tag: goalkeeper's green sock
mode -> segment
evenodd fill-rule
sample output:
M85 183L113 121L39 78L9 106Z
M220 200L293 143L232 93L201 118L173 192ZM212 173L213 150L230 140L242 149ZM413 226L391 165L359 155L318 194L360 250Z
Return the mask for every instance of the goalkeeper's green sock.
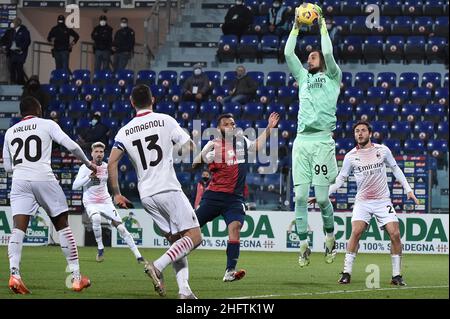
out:
M301 243L307 241L308 229L308 211L307 204L309 192L309 188L310 188L309 184L302 184L304 185L299 185L295 187L295 207L296 225L297 233L299 237Z

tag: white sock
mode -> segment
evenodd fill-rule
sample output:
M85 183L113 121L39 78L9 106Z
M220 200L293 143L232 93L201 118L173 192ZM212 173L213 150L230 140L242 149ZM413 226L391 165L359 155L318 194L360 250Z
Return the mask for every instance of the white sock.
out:
M352 271L353 263L356 257L356 253L351 253L347 252L345 256L344 267L344 268L343 272L346 273L352 274Z
M189 274L188 263L187 257L185 256L172 264L176 275L176 278L179 289L179 294L188 295L190 295L192 292L188 282L189 278Z
M123 224L119 224L117 227L117 229L119 233L122 238L127 244L132 251L136 258L140 258L142 257L135 243L134 239L130 233L128 231Z
M167 252L154 262L154 266L160 271L162 272L169 264L177 261L190 253L194 247L192 239L187 236L184 236L171 245L171 247L166 251Z
M19 274L20 265L22 250L23 242L25 235L23 231L17 228L12 229L12 234L9 239L8 248L8 256L10 265L10 269L11 273L20 278L20 272Z
M398 275L401 275L401 260L402 256L400 255L391 255L392 265L392 277L394 277Z
M331 239L335 237L334 232L330 233L326 233L326 237L327 239Z
M70 270L72 274L73 279L78 280L81 278L79 265L78 252L76 243L71 230L69 226L59 231L58 231L60 242L61 248L65 256Z
M101 219L101 215L96 213L97 214L92 215L91 219L92 221L92 228L94 233L95 239L97 243L98 247L98 249L104 249L104 246L102 240L102 236Z

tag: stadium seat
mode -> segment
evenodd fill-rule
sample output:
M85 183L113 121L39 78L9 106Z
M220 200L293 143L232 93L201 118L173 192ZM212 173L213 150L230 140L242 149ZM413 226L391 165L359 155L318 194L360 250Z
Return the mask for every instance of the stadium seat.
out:
M82 83L80 84L89 84L90 82L91 73L90 70L82 69L77 69L79 70L74 70L72 74L72 83L75 84L79 79Z
M351 18L350 29L350 33L353 35L366 35L370 33L372 31L366 25L366 21L367 17L365 16L355 16Z
M375 106L371 104L358 104L356 107L356 120L361 120L370 121L368 122L375 120Z
M409 122L404 121L400 121L398 122L394 122L391 124L390 131L390 138L404 140L410 137L411 131L411 127Z
M383 36L369 36L364 40L363 49L363 57L366 63L375 63L380 61L383 57L383 47L384 41Z
M298 89L294 87L290 86L279 86L277 92L277 102L286 105L288 105L292 103L297 100L298 100Z
M350 72L342 72L342 76L341 89L345 90L347 88L352 86L352 73Z
M373 30L370 32L374 35L381 36L386 36L391 34L392 24L393 24L393 20L391 17L382 15L380 18L378 26L371 29Z
M350 33L350 26L351 20L349 17L345 16L334 16L333 19L333 21L338 28L340 29L339 34L344 36Z
M343 125L343 129L347 137L353 137L354 135L353 131L353 127L356 122L357 121L350 120L344 123L346 124Z
M229 113L233 114L236 118L237 119L239 119L241 115L241 105L238 103L234 103L228 102L230 103L224 103L223 107L222 108L222 113Z
M344 100L343 102L352 104L353 105L361 103L363 99L363 92L360 88L354 87L349 87L345 89L344 94Z
M404 88L411 89L415 88L419 86L419 74L415 72L403 72L405 73L401 73L399 77L399 82L398 87Z
M426 16L437 16L444 15L444 8L446 4L446 1L442 0L427 0L424 2L423 13Z
M273 112L275 112L279 114L281 120L285 118L286 116L286 106L285 106L282 104L275 103L271 103L267 105L266 110L266 114L269 115Z
M447 72L446 74L445 72L444 79L443 87L448 88L449 86L449 73Z
M181 101L178 107L178 118L182 118L182 117L184 113L186 118L183 118L183 120L190 120L196 117L197 113L197 104L194 102L183 101L182 103Z
M383 140L384 139L388 136L389 128L388 130L389 126L388 123L384 121L375 121L377 122L372 122L372 126L373 138L379 141Z
M311 52L315 49L321 48L320 47L320 37L319 37L315 35L313 36L307 35L305 36L300 38L298 44L299 53L299 57L301 61L306 60Z
M293 135L291 134L295 134L297 130L297 124L295 121L289 120L280 120L278 126L279 132L287 131L292 137Z
M52 71L51 70L50 79L50 84L58 85L65 84L69 83L70 79L70 75L67 70L60 69L56 69Z
M448 122L441 122L439 123L438 124L436 133L438 138L443 139L449 140L449 126Z
M404 88L398 87L394 87L396 88L391 88L389 92L389 103L402 104L406 103L409 99L409 90Z
M228 86L232 85L233 81L237 80L236 79L236 72L234 71L228 71L224 72L224 75L222 83L223 86Z
M50 95L51 99L54 100L58 98L58 89L56 85L50 84L42 84L41 87L43 91Z
M227 87L217 86L216 86L212 88L212 89L210 97L210 100L215 101L217 101L217 99L219 96L223 98L224 97L228 95L229 90Z
M85 129L89 127L91 122L91 120L87 118L80 118L76 123L77 130L78 129Z
M411 36L407 38L405 45L405 59L407 63L413 61L420 61L425 59L425 47L426 43L425 38L424 36Z
M99 112L103 115L101 116L107 116L109 112L110 108L108 103L106 101L98 100L94 100L91 104L91 111L92 113Z
M382 5L381 8L381 15L384 16L401 16L402 14L402 6L403 4L401 0L384 0Z
M337 106L336 116L339 121L347 121L352 119L353 115L353 106L350 104L346 104L338 103Z
M286 84L286 73L282 72L274 71L272 71L267 73L267 78L266 85L268 86L272 86L276 88L280 87L281 86L285 86Z
M441 37L432 37L430 36L427 43L426 48L426 58L430 63L432 62L441 63L446 60L448 61L448 36L447 38Z
M111 114L115 117L121 118L133 113L134 109L131 104L130 101L123 101L117 100L112 103Z
M365 97L366 103L371 103L377 105L381 104L386 102L387 94L386 89L385 89L381 87L371 87L367 89L366 98Z
M193 75L193 71L189 70L185 70L185 71L180 72L179 77L179 85L183 85L186 80L187 79Z
M394 35L405 35L403 36L411 35L412 32L413 18L406 16L405 16L399 15L401 16L396 16L393 20L393 26L392 24L391 34Z
M393 154L400 154L402 148L401 145L400 141L395 139L385 139L382 141L382 145L383 144L389 148Z
M156 112L157 112L169 115L173 117L174 117L177 109L176 108L175 104L172 102L160 101L162 102L157 103L155 108Z
M342 1L342 5L341 12L343 15L351 16L355 16L363 14L362 13L362 5L360 0L344 0L346 1Z
M126 171L125 174L123 181L123 188L129 190L135 190L137 187L138 182L137 175L134 169L129 171Z
M235 35L222 35L219 40L217 55L219 62L233 62L236 58L237 49L238 41L238 37Z
M336 139L336 153L339 154L345 154L347 153L355 147L355 142L354 138L342 138L340 139Z
M360 89L366 90L374 85L374 74L371 72L357 72L355 75L355 79L354 86L357 87L362 88Z
M111 103L112 102L121 98L122 90L123 89L119 86L115 84L106 84L103 89L102 92L102 99Z
M424 113L423 115L425 120L430 121L437 123L445 118L446 114L445 113L445 108L443 105L437 104L429 104L425 106Z
M342 122L338 121L336 123L336 127L334 131L333 132L333 138L339 137L343 135L344 131L344 127Z
M340 15L341 13L341 1L337 0L324 0L322 3L322 9L325 16L333 16Z
M383 52L384 58L389 62L398 62L403 60L404 58L404 50L405 40L403 36L388 36L386 37L385 46Z
M254 17L252 23L249 27L249 29L246 34L255 35L256 35L260 37L267 33L268 27L267 23L268 19L267 15L254 15ZM259 2L258 4L258 12L259 10ZM255 0L250 0L253 1L257 1Z
M263 72L255 71L249 71L251 72L247 72L247 75L257 82L259 86L263 86L264 84L264 74Z
M72 134L71 133L73 130L73 119L69 117L61 117L59 120L59 124L63 131L68 134Z
M448 107L449 98L449 94L448 87L441 87L443 88L438 88L434 90L434 97L433 99L434 103L437 103L441 105L447 105Z
M410 155L419 155L424 154L425 150L425 144L422 140L414 139L407 139L409 140L405 140L403 149L405 154Z
M297 120L298 116L299 108L299 103L297 102L293 102L295 103L290 104L287 109L287 118L290 120Z
M205 73L208 77L210 81L212 87L216 87L221 85L221 73L218 71L205 71ZM181 78L180 79L181 81Z
M343 39L342 50L342 55L346 61L350 61L350 62L363 59L362 58L362 52L363 38L360 36L348 36Z
M422 113L422 108L420 105L414 104L404 104L401 109L401 120L404 121L406 120L410 122L414 122L421 121Z
M148 86L150 86L156 84L155 79L156 79L156 75L155 71L151 70L141 70L137 72L136 83L136 85L140 84L144 84Z
M172 85L168 88L167 93L165 99L172 102L173 97L177 96L179 100L180 99L182 94L182 87L179 85Z
M76 99L78 95L78 87L74 85L68 84L62 84L59 89L59 97L58 99L64 102L67 102L72 101Z
M200 111L202 120L203 119L210 120L217 119L220 113L220 108L217 102L202 102L200 106Z
M414 20L413 25L413 29L412 34L417 35L426 35L430 34L433 30L433 28L434 22L432 17L420 16L422 17L416 17Z
M422 122L416 122L414 125L413 130L413 134L414 138L424 140L433 139L434 137L434 123L433 123L429 121L426 121Z
M103 86L107 84L111 84L113 83L115 78L113 73L111 71L107 70L98 70L100 71L95 71L93 75L93 79L92 83L101 86Z
M254 16L257 16L259 13L259 4L260 6L259 0L244 0L244 5L249 8Z
M51 100L48 106L48 113L52 112L53 111L57 112L60 116L64 114L65 114L66 110L67 110L66 103L62 102L58 100Z
M447 16L444 16L440 17L436 17L434 27L434 33L438 36L443 36L448 38L449 34L448 28L449 24L449 17ZM447 9L449 5L447 3Z
M411 103L420 104L424 105L425 104L430 103L432 99L432 94L431 90L426 88L420 87L416 87L411 90L411 95L410 99Z
M263 105L259 103L255 103L251 102L244 105L242 114L241 118L247 120L257 120L262 118L264 109Z
M261 102L261 98L264 97L265 97L267 101L265 102L266 104L274 101L277 92L274 87L268 86L261 86L257 88L256 95L256 101L257 101Z
M168 70L163 70L158 73L157 83L158 85L162 85L164 81L167 81L168 83L167 87L172 85L176 85L177 83L177 79L178 75L176 71Z
M436 72L424 72L422 76L421 85L422 87L426 87L430 89L438 88L441 87L441 79L442 77L440 73Z
M131 70L125 69L121 69L123 70L118 70L115 75L116 83L118 84L119 81L123 80L125 83L125 85L134 85L134 72Z
M383 103L378 106L377 114L378 116L378 120L381 121L386 121L390 123L397 120L398 114L398 108L396 105L392 104L385 104Z
M279 37L275 35L263 35L260 42L259 47L259 54L261 58L261 59L268 58L276 58L278 59L280 54L279 49Z
M168 87L165 87L161 85L151 85L150 88L153 96L156 100L157 103L165 98L166 98Z
M423 9L422 11L423 6L423 2L420 0L405 0L403 8L403 15L418 16L424 15L423 14Z
M435 157L440 158L446 157L446 155L448 152L448 141L446 140L430 140L427 142L426 149L427 147L427 152Z
M118 129L119 125L119 121L115 118L106 118L102 120L103 124L104 124L109 128L114 131Z
M397 76L395 72L379 72L377 76L376 86L378 86L388 89L397 85L396 82L396 80Z

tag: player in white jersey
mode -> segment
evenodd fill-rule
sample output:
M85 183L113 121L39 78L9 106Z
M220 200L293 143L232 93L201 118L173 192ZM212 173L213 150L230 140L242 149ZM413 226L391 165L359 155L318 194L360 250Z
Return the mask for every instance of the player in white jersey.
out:
M98 247L98 252L96 258L97 262L102 262L104 259L104 246L102 240L101 220L102 216L111 224L115 227L120 235L130 248L139 263L145 262L137 247L132 236L122 223L122 221L113 204L110 194L108 193L107 180L108 179L107 164L103 162L105 146L102 142L96 142L91 145L91 153L92 159L97 166L97 171L95 174L84 165L81 166L72 187L73 190L83 188L83 204L87 214L91 221L94 234Z
M68 222L68 208L65 195L54 175L51 166L51 154L53 141L65 147L86 165L91 171L96 172L97 166L90 162L81 149L54 121L40 118L42 114L41 105L34 97L26 97L20 103L20 111L23 119L6 131L3 151L4 171L13 173L10 197L14 228L8 244L8 254L10 265L10 274L9 287L14 293L25 294L30 293L21 278L19 268L21 260L22 246L30 217L34 215L40 206L47 212L59 235L60 244L72 274L72 290L79 291L90 286L90 282L88 278L80 274L77 246Z
M378 226L389 234L391 243L392 276L391 285L405 286L401 271L402 246L401 242L398 219L390 198L390 193L387 181L386 166L390 167L395 177L402 185L407 194L407 198L413 200L417 205L419 203L403 173L397 164L390 150L385 145L371 143L372 129L369 123L361 121L354 125L353 130L357 146L345 155L344 162L336 181L330 188L329 194L336 192L344 183L347 177L353 172L357 185L357 193L353 210L352 223L352 233L348 243L342 275L338 282L344 284L350 284L353 263L356 257L360 237L370 222L372 215L375 216Z
M129 200L121 195L118 180L117 164L126 151L137 173L138 181L138 189L143 206L150 215L172 245L161 257L153 262L146 262L146 272L152 279L155 289L161 297L165 295L165 289L162 272L170 264L172 264L176 274L180 298L196 298L189 286L188 279L189 275L188 270L187 255L201 243L202 238L198 221L194 211L189 201L182 191L181 186L174 171L172 154L175 143L185 148L193 148L193 143L188 135L173 118L167 115L153 112L152 107L153 99L150 89L144 85L138 85L132 90L131 103L137 112L136 117L119 130L115 138L115 142L109 158L108 165L109 180L116 204L120 207L127 208L130 204Z

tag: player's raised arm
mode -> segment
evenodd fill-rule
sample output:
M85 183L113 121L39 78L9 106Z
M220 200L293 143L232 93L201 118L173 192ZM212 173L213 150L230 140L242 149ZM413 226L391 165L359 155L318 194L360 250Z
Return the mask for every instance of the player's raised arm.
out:
M288 67L293 76L299 84L305 80L307 76L308 72L303 66L301 62L295 53L295 49L300 28L300 26L297 21L298 9L297 7L295 10L295 18L294 22L293 27L289 35L284 51L284 53Z
M121 208L131 208L132 204L125 196L121 195L119 183L118 178L118 164L124 153L124 151L121 147L121 143L116 141L113 148L112 147L111 153L108 160L108 182L110 186L113 196L115 203Z
M192 166L192 170L194 171L201 167L204 163L209 163L213 161L213 156L209 155L213 154L214 145L214 141L209 141L203 148L201 152L194 158Z
M250 145L249 150L250 151L256 151L261 149L265 146L267 138L269 137L272 129L276 127L279 121L280 117L278 113L274 112L270 114L268 121L268 125L264 131L255 141L255 142Z
M7 173L11 173L12 171L12 163L9 150L8 143L6 143L6 139L3 148L3 163L4 169Z
M408 199L412 199L418 206L419 202L415 195L404 174L397 164L395 159L393 156L391 151L387 148L386 149L386 153L385 162L387 166L391 167L393 174L397 180L401 183L404 190L406 191Z
M326 74L340 83L342 76L342 72L335 60L333 54L333 47L326 25L325 19L323 18L321 9L316 4L316 9L319 14L319 19L321 38L321 48L324 58L326 66Z
M344 183L347 178L350 174L351 170L352 170L351 163L347 156L344 157L343 165L337 177L336 178L335 183L330 186L329 191L329 195L330 195L336 192Z
M84 166L80 167L79 171L72 185L72 190L76 190L81 188L86 185L89 184L91 177L91 171Z

